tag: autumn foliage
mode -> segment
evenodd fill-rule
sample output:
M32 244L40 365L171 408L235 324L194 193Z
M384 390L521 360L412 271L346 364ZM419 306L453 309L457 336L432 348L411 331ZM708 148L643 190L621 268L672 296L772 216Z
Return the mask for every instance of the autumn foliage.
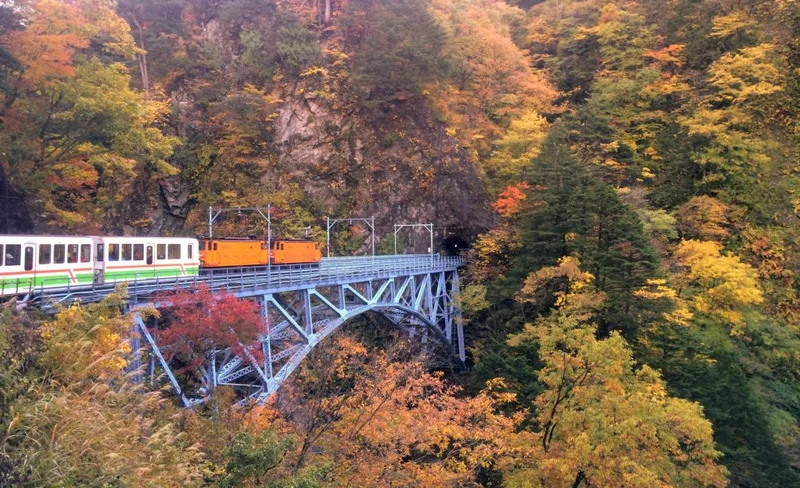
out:
M508 186L499 196L493 206L498 213L505 217L509 217L513 216L521 211L523 207L523 203L527 197L526 193L531 187L526 183L522 182L512 186Z
M162 316L166 321L165 326L153 330L157 341L162 347L169 359L178 358L185 364L184 370L193 370L203 363L211 351L230 348L237 354L243 354L246 347L253 354L260 356L260 347L250 348L266 330L258 304L252 300L240 299L232 294L224 292L213 292L205 285L196 289L162 294L159 299L164 301L167 305L162 311Z

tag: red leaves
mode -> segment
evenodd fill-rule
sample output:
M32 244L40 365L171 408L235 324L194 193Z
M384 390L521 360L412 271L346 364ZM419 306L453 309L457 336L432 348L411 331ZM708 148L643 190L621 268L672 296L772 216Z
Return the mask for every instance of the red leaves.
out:
M522 182L515 185L509 186L499 195L497 200L493 205L494 209L500 214L505 217L510 217L519 213L522 209L523 203L527 197L526 191L530 189L530 185L524 182Z
M184 369L192 369L201 365L211 351L217 349L231 348L235 354L242 354L245 347L256 342L260 334L266 332L258 304L252 300L238 299L234 294L224 293L213 293L204 285L195 290L179 292L160 298L172 305L162 311L169 327L155 331L157 342L161 345L169 360L178 357L187 364ZM249 348L254 355L258 356L261 348Z

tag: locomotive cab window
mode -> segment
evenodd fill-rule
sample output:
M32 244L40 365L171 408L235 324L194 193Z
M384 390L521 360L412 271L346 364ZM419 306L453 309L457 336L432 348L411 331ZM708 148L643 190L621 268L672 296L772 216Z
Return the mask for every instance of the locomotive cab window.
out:
M179 244L169 244L168 247L168 258L171 259L180 259L181 257L180 246Z
M39 247L39 251L38 264L43 265L49 265L51 261L51 244L40 244Z
M158 244L157 247L157 253L156 251L157 256L156 256L158 260L162 260L166 259L166 245L164 244Z
M215 252L218 248L218 246L217 242L214 242L213 245L213 249Z
M57 244L53 246L53 264L64 264L66 255L65 248L65 244Z
M6 246L5 255L5 266L18 266L21 262L21 245L17 244L10 244Z
M201 251L205 251L206 249L206 241L202 240L200 240L199 243L199 250Z
M67 263L78 263L78 251L79 247L78 244L68 244L67 247Z

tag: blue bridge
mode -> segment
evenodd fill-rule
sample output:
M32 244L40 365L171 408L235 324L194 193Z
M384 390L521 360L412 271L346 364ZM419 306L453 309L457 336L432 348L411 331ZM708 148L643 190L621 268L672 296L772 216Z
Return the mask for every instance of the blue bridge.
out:
M242 402L265 402L292 373L315 346L349 320L368 312L378 314L388 326L402 328L425 343L433 339L463 363L465 356L463 328L458 302L459 288L458 267L464 264L464 258L426 255L394 255L388 256L325 258L317 265L299 265L288 268L243 268L216 270L195 277L128 282L128 303L134 318L133 350L137 351L133 367L142 368L151 379L162 371L185 406L204 403L220 385L234 388ZM255 345L240 348L238 354L229 348L211 351L197 372L191 386L181 383L164 350L170 345L158 344L138 310L167 306L152 298L167 290L196 288L206 285L211 291L232 293L241 298L255 299L260 303L266 329ZM87 289L67 289L45 293L35 298L43 308L52 310L76 302L87 303L99 301L115 289L114 283Z

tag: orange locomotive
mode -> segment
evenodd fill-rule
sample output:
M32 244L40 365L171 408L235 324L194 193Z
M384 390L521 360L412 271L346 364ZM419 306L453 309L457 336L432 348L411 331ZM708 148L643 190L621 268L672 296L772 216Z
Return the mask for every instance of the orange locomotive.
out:
M271 265L320 263L321 255L319 242L308 240L278 240L271 242L271 250L268 250L268 245L265 241L241 238L233 238L215 239L199 238L200 259L201 265L206 268L253 266L267 266L270 252L271 258Z

